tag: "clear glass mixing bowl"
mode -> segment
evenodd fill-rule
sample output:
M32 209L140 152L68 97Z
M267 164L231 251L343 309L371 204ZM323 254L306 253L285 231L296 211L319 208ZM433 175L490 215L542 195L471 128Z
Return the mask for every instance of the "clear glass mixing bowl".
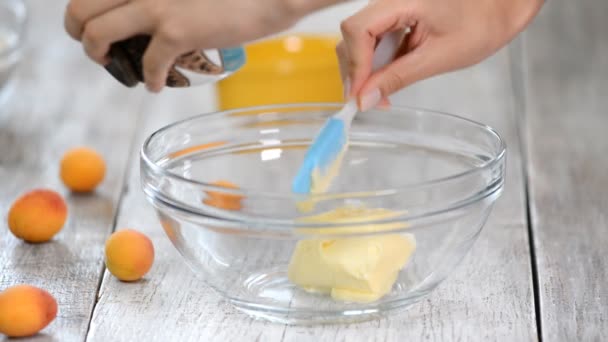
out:
M21 57L21 51L23 43L27 14L26 6L22 0L0 0L0 105L4 104L10 94L10 86L9 82L14 71ZM2 116L2 111L0 107L0 116Z
M413 108L378 109L357 115L350 134L350 147L344 158L340 174L327 194L308 197L291 193L291 182L310 143L326 119L341 107L337 104L296 104L252 108L201 115L162 128L148 138L141 151L141 167L143 187L147 197L156 209L167 235L188 264L206 283L239 309L251 315L283 323L300 324L361 321L411 305L433 290L459 263L475 241L503 187L505 172L505 145L497 133L489 127L454 115ZM371 302L337 300L327 294L308 292L289 281L288 268L297 243L304 240L343 241L361 241L384 235L414 239L416 248L399 271L389 293ZM356 217L347 222L318 219L314 222L301 219L345 207L352 208L384 209L392 215ZM360 253L348 255L342 262L365 263L384 248L381 244ZM325 273L318 275L328 281L337 276ZM227 181L239 188L231 187L217 181ZM310 265L320 262L310 259Z

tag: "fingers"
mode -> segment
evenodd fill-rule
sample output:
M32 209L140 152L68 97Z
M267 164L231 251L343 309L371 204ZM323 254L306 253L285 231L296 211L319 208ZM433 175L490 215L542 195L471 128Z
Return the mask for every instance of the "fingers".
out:
M387 98L389 97L383 97L377 106L377 107L387 109L385 108L389 108L391 104L389 99Z
M365 83L361 89L360 96L361 110L365 111L370 108L363 105L370 102L365 100L379 94L386 99L395 92L405 87L414 83L445 71L452 69L445 57L445 49L436 48L439 44L428 44L396 59L391 64L372 75Z
M64 18L64 26L69 35L76 40L80 40L86 22L93 18L122 5L126 4L130 0L71 0L67 7Z
M105 13L91 20L86 25L82 37L82 41L85 51L90 58L103 65L107 64L107 54L112 43L123 40L138 34L149 33L153 28L153 22L149 17L141 15L140 2L133 2L126 5Z
M90 58L103 65L109 63L107 55L112 43L132 37L139 34L151 34L153 37L143 57L143 72L146 85L150 91L159 92L165 84L168 72L179 55L184 52L182 39L186 36L181 30L174 28L180 25L159 25L158 14L163 11L152 2L121 0L72 0L68 7L65 18L66 29L73 38L81 40L85 51Z
M154 92L160 92L165 84L169 70L172 66L179 55L184 52L179 49L175 41L168 39L165 35L157 34L153 38L145 52L143 59L143 71L145 83L148 90Z
M365 81L370 75L372 71L372 62L374 50L378 39L385 32L401 29L405 29L414 17L415 10L404 9L402 4L399 11L386 11L387 3L372 2L366 7L351 17L342 22L341 29L348 58L346 61L348 63L347 72L351 82L350 96L357 94Z

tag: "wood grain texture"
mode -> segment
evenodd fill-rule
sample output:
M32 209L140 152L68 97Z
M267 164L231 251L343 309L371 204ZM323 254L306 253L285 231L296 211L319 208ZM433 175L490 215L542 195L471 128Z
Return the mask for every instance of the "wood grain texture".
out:
M526 95L526 135L528 149L531 216L536 252L542 320L542 334L547 341L602 341L608 339L608 259L606 255L608 219L608 159L605 154L608 150L608 57L608 20L608 1L583 0L579 1L556 0L547 2L541 14L525 36L525 56L527 60Z
M208 287L187 267L182 258L171 244L159 223L157 216L141 190L139 172L139 150L144 139L155 130L174 121L188 117L196 113L207 112L213 109L215 104L209 88L190 88L192 89L170 90L157 97L151 97L144 109L136 145L132 152L133 158L128 181L129 189L123 200L116 226L117 230L129 227L145 232L153 241L155 248L155 264L144 280L132 284L120 282L106 272L99 295L99 301L93 315L88 341L167 341L171 340L180 341L271 341L280 340L284 330L283 326L252 320L235 310Z
M58 300L59 310L57 319L39 335L30 340L43 341L82 341L86 334L102 270L103 244L112 227L118 200L122 189L124 171L132 138L142 93L134 91L131 96L124 96L123 89L100 68L85 58L80 47L63 32L62 15L64 2L49 4L45 0L28 1L30 12L28 39L23 60L17 73L14 93L6 105L1 107L0 136L0 202L0 289L24 282L47 289ZM51 242L38 245L27 244L15 238L7 228L6 215L12 202L21 194L37 187L47 187L62 193L68 202L69 218L63 230ZM71 195L59 181L59 162L64 151L77 145L87 145L99 150L107 162L107 177L95 194L85 196Z
M395 102L461 113L494 126L503 134L509 145L508 178L505 192L474 248L461 267L427 299L398 316L360 324L308 327L285 326L253 320L235 310L212 291L187 268L166 237L155 214L140 190L137 156L139 145L148 134L165 124L212 108L212 102L202 90L192 89L168 93L152 99L144 109L136 146L132 153L134 159L129 178L129 191L122 202L117 229L131 227L143 231L152 238L156 248L156 264L143 281L133 284L121 283L106 273L91 325L88 341L168 341L349 341L458 340L501 340L528 341L537 339L534 312L523 181L510 78L510 61L508 52L504 50L497 56L474 68L424 82L397 96Z

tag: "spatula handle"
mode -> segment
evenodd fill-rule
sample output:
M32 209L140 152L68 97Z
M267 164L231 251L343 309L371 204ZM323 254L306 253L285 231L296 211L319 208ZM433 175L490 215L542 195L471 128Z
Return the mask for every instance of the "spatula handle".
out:
M373 56L372 65L372 72L374 72L388 64L393 60L400 46L401 41L403 32L399 31L393 31L385 34L380 40L376 48Z
M388 64L393 60L399 48L402 37L402 32L398 31L394 31L385 34L380 40L374 52L372 63L372 72L374 72ZM334 115L335 117L343 120L347 129L349 128L352 121L358 110L355 98L348 101L341 111Z

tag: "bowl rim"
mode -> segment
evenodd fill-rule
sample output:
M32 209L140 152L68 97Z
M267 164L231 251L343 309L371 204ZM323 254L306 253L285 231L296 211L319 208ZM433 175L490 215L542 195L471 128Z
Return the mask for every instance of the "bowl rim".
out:
M283 192L268 192L243 188L231 188L184 177L165 168L154 162L146 152L152 141L159 135L185 123L217 116L245 112L261 112L253 115L264 115L264 112L276 112L277 108L284 109L294 108L303 109L335 108L339 109L344 103L320 102L313 102L309 103L299 103L279 104L245 107L226 110L218 110L192 116L173 122L158 129L147 137L140 148L141 168L145 167L156 174L199 187L203 187L206 191L220 191L227 194L247 197L249 196L288 200L298 202L306 200L320 202L325 200L338 198L379 197L441 184L456 181L487 170L494 167L505 159L507 147L505 142L497 131L492 127L468 118L446 112L418 107L400 105L383 108L378 108L375 110L395 110L397 114L401 111L429 113L463 121L488 133L498 142L498 153L483 163L454 174L421 182L385 189L379 189L370 191L342 192L329 192L321 194L303 194ZM449 211L471 204L496 192L496 181L492 181L481 190L469 196L462 198L439 210L435 213L427 213L415 216L398 217L396 220L408 219L415 219ZM197 210L188 206L180 206L172 200L163 195L159 199L166 205L195 214L210 215L209 211ZM253 222L251 217L244 217L220 210L211 216L232 220ZM285 223L285 220L274 220L266 218L259 219L266 223ZM307 227L315 226L315 224L306 223ZM502 174L499 179L504 181L504 174ZM394 220L388 219L381 222L390 222ZM321 224L327 227L327 222Z

